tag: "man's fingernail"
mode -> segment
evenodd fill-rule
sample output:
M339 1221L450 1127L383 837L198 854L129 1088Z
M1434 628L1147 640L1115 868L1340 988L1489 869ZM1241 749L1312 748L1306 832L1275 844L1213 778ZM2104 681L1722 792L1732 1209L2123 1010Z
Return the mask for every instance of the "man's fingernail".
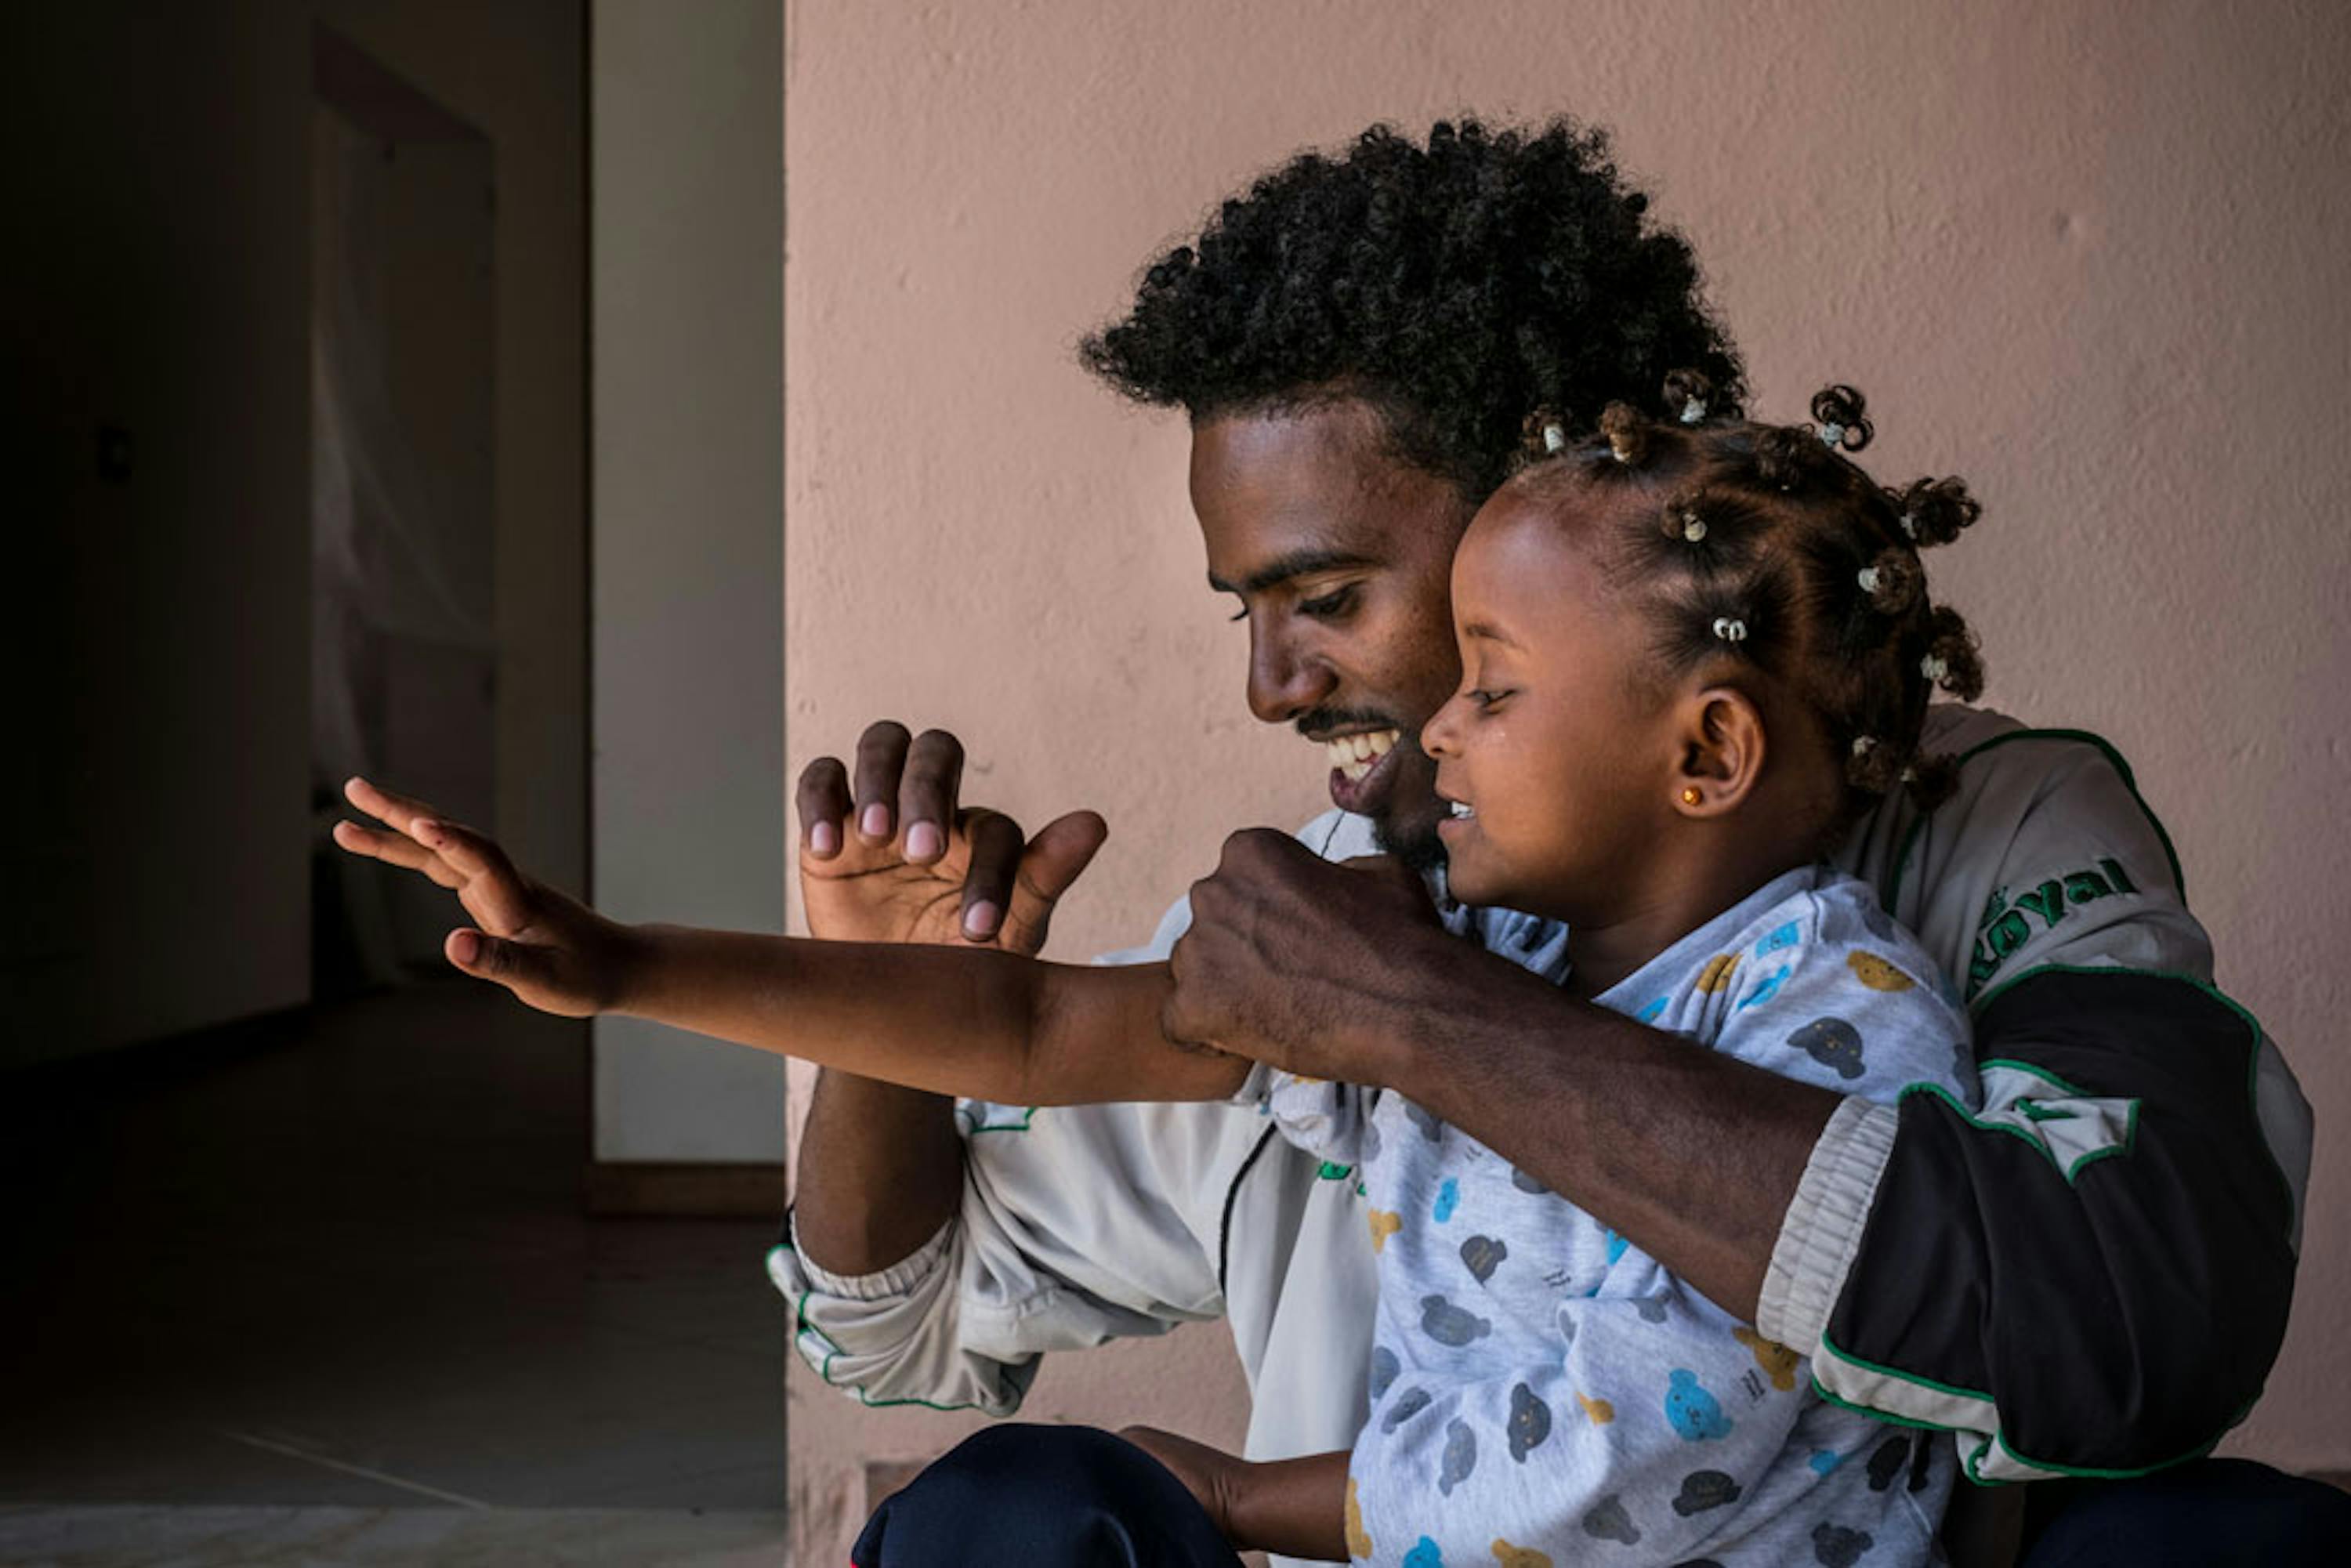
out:
M905 841L906 856L911 860L925 860L935 858L943 852L943 843L940 830L935 823L919 821L910 825L906 831Z
M966 934L972 936L983 937L994 935L1001 920L1001 911L996 904L987 900L980 900L972 904L965 912L963 924Z
M832 855L839 850L839 835L835 825L830 821L820 821L810 829L810 844L811 852L820 857Z
M870 839L886 839L891 833L890 810L885 804L875 802L865 807L860 816L860 831Z

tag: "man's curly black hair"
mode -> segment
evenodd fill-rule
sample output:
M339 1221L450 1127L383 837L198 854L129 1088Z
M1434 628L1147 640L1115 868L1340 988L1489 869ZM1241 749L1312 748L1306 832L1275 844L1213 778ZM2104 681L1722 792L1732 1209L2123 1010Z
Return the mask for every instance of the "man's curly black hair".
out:
M1247 194L1226 201L1195 242L1169 250L1144 271L1131 312L1082 341L1082 362L1130 399L1186 409L1194 421L1359 397L1381 412L1398 455L1481 500L1508 476L1530 413L1564 410L1571 430L1585 431L1612 400L1656 408L1667 372L1691 368L1711 379L1717 416L1740 412L1744 372L1736 350L1700 298L1696 260L1679 234L1646 222L1647 197L1625 185L1612 160L1606 134L1559 118L1533 131L1493 130L1473 120L1435 124L1424 147L1387 125L1372 126L1341 156L1307 152L1257 180Z

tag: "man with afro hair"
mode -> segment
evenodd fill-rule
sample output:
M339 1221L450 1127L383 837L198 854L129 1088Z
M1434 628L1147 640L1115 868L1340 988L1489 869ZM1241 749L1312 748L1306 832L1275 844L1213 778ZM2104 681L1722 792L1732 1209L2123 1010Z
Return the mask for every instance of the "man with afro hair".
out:
M1973 1013L1979 1061L2013 1064L2035 1097L1973 1117L1934 1095L1879 1107L1774 1076L1583 1003L1438 926L1416 869L1437 865L1435 774L1416 737L1460 676L1447 601L1451 552L1474 511L1507 474L1534 410L1584 434L1613 401L1658 411L1667 374L1694 371L1709 415L1740 412L1742 364L1701 300L1692 253L1619 175L1604 136L1563 120L1527 131L1439 123L1424 141L1376 126L1339 154L1302 153L1224 204L1197 237L1149 265L1129 311L1082 344L1085 365L1131 400L1184 410L1193 434L1190 487L1216 589L1235 596L1249 627L1249 706L1322 753L1335 808L1294 836L1245 830L1132 959L1174 958L1170 1034L1405 1093L1611 1226L1693 1287L1756 1323L1759 1373L1781 1377L1802 1357L1828 1396L1887 1417L1886 1480L1939 1463L2069 1503L2070 1477L2137 1477L2202 1453L2250 1406L2278 1349L2293 1290L2308 1110L2259 1024L2212 988L2210 943L2186 910L2168 841L2105 743L1954 705L1929 716L1933 749L1960 758L1957 793L1929 818L1893 796L1839 855L1936 954ZM964 1103L826 1072L799 1152L797 1207L769 1262L810 1365L862 1400L1011 1412L1046 1353L1226 1316L1254 1391L1246 1461L1164 1435L1000 1426L970 1441L877 1514L856 1554L861 1564L1229 1561L1219 1468L1350 1447L1366 1409L1373 1276L1357 1182L1300 1154L1252 1106L1117 1105L1039 1110ZM1034 952L1056 901L1102 842L1101 819L1076 811L1035 835L958 802L956 737L877 724L850 763L822 758L800 779L801 873L811 929L831 938L971 941ZM2292 1561L2341 1516L2274 1471L2208 1460L2058 1509L2037 1550L2068 1561L2156 1561L2148 1542L2205 1561ZM2081 1145L2043 1131L2051 1122L2114 1130ZM1386 849L1387 875L1336 863Z

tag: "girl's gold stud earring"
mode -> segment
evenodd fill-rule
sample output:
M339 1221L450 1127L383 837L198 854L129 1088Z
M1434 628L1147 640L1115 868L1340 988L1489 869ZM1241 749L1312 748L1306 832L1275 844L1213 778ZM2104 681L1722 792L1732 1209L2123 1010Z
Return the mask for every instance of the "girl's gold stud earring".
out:
M1680 798L1683 804L1694 808L1702 802L1703 795L1698 787L1691 786L1684 789L1681 792Z

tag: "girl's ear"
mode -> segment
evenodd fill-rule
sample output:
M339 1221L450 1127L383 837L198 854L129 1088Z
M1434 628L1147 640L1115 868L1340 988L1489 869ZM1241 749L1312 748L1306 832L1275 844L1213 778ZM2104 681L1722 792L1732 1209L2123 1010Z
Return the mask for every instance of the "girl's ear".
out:
M1765 727L1759 708L1747 695L1730 686L1704 687L1684 699L1677 715L1679 763L1671 783L1677 792L1672 808L1687 818L1713 818L1735 810L1754 790L1760 779L1766 754Z

